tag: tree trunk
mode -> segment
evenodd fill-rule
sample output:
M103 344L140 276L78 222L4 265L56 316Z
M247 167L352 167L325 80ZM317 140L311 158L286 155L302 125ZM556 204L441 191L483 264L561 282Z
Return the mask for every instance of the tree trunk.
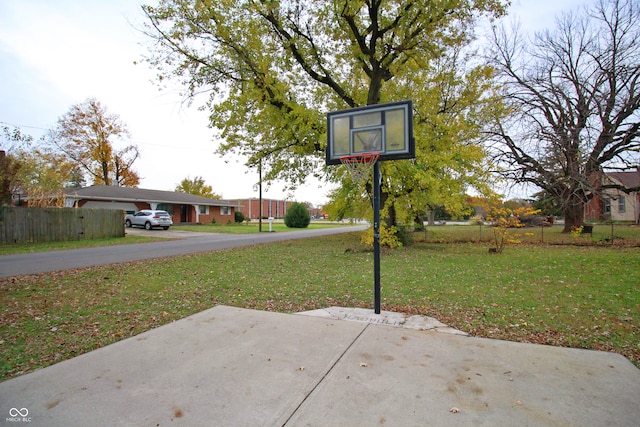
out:
M384 219L385 221L386 226L389 228L393 226L397 225L397 217L396 213L395 204L392 202L390 206L389 206L387 210L388 212L388 217ZM381 204L381 210L382 208L383 204L382 206Z
M414 219L415 224L414 226L416 231L421 231L425 229L424 223L424 219L421 214L416 214L415 218Z
M429 211L428 220L428 225L430 226L434 226L435 224L435 209L433 209Z
M11 173L12 163L11 158L9 158L3 150L0 150L0 206L6 205L11 206L12 204L12 196L10 184L11 182Z
M109 180L108 167L108 163L106 162L102 162L101 167L102 165L102 173L103 177L104 185L109 186L110 184Z
M571 232L574 227L580 227L584 225L584 202L578 198L572 198L571 200L567 201L563 209L564 217L564 226L563 233L567 233Z

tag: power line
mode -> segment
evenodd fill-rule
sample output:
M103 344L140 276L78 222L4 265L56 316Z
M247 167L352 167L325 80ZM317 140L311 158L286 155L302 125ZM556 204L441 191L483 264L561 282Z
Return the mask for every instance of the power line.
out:
M212 149L199 147L190 147L170 145L156 143L150 142L145 142L134 140L125 141L139 145L143 145L159 147L178 150L194 150L210 152L212 153L214 151ZM45 131L49 131L52 129L43 128L35 126L25 125L21 125L4 121L0 121L0 124L11 126L18 128L23 128L40 130Z
M191 151L195 150L200 151L205 151L213 154L213 148L193 147L177 146L167 145L155 143L145 142L141 142L132 140L131 142L135 144L142 145L146 145L159 147L177 150L184 151Z
M0 125L1 124L12 126L18 128L25 128L41 130L48 131L52 129L47 128L35 127L37 126L21 125L15 124L2 121L0 121Z

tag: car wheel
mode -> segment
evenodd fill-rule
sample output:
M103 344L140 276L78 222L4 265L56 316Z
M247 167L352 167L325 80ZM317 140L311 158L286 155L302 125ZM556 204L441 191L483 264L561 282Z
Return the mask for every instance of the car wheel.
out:
M150 222L146 222L145 225L145 229L147 230L151 230L152 228L152 226Z
M170 227L166 226L162 228L165 230L168 230L169 228Z
M126 220L125 223L126 227L131 228L132 226L132 224L130 220Z

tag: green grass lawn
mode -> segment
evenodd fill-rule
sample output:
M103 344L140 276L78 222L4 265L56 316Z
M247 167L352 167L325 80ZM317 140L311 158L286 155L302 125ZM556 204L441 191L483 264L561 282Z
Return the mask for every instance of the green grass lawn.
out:
M360 233L349 233L173 258L74 270L62 273L22 276L0 280L0 379L6 379L89 351L220 304L282 312L294 312L332 306L373 307L373 255L359 246ZM509 244L500 255L488 254L489 243L461 237L472 229L447 226L425 233L414 233L415 244L383 253L381 264L382 309L432 316L455 328L482 337L611 351L622 354L640 366L640 261L639 228L625 229L626 236L613 245L599 237L558 235L552 243Z

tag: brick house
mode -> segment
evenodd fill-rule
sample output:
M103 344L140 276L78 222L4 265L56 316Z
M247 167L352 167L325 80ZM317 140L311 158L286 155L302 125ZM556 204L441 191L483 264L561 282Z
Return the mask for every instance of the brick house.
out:
M283 218L286 214L289 208L293 202L284 200L266 199L262 198L262 214L263 218L267 218L271 217L276 218ZM259 219L260 211L260 198L250 198L248 199L238 199L230 201L234 203L247 219L248 218L255 220Z
M601 193L594 196L585 206L584 211L585 219L595 221L608 220L640 223L640 189L640 171L634 171L630 172L609 172L598 175L596 185L602 186L609 185L616 185L628 189L637 189L628 193L618 189L604 189Z
M125 187L95 185L88 187L66 190L65 195L65 207L72 207L120 209L128 213L134 213L143 209L157 209L167 211L172 217L173 223L201 223L206 224L210 223L215 219L216 223L224 224L235 219L235 210L239 207L235 203L224 200L217 200L185 193Z

